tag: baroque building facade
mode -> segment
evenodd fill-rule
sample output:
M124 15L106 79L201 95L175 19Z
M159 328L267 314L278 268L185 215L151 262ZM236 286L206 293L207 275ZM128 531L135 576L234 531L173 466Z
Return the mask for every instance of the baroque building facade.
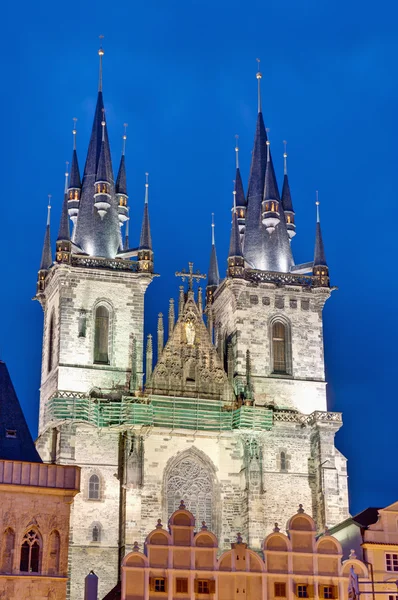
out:
M367 566L352 555L342 562L342 548L338 541L327 532L317 539L315 522L300 506L298 512L288 520L285 533L281 532L276 522L271 532L261 540L262 556L248 547L239 532L229 548L220 554L217 537L203 523L201 527L195 527L195 517L188 511L182 502L179 508L170 516L168 528L164 529L159 518L156 528L147 535L142 553L137 542L132 550L123 560L121 584L107 597L124 600L145 600L166 598L170 600L193 600L198 597L219 600L263 600L303 598L349 600L361 586L361 597L371 598L370 579Z
M114 587L124 555L132 550L135 540L142 542L159 514L165 523L183 499L199 523L204 521L218 538L220 549L228 548L239 530L253 550L260 550L264 534L271 531L276 520L288 521L299 501L306 505L320 532L348 517L346 460L336 448L333 439L342 422L340 414L328 412L324 369L322 309L331 292L318 212L314 260L295 266L290 242L295 234L295 218L286 167L280 196L261 108L260 72L258 112L248 191L244 194L237 149L236 179L227 277L220 280L213 232L205 299L201 288L195 293L196 282L204 278L192 268L178 273L189 287L180 286L178 308L171 299L166 326L159 314L157 337L157 364L153 367L153 338L149 335L144 353L144 293L154 277L154 258L149 219L149 186L147 177L141 235L138 245L130 245L127 185L124 146L116 180L113 172L102 91L102 48L100 52L100 82L92 132L82 178L80 174L75 139L70 173L66 177L61 219L53 261L48 218L36 295L44 310L44 320L38 449L45 463L55 456L56 462L82 467L82 493L75 499L71 529L69 598L76 599L88 568L100 571L100 591L102 595Z

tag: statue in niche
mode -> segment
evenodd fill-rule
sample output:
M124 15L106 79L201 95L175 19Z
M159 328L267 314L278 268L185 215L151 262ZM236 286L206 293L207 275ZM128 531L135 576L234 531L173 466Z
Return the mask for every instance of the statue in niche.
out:
M185 332L188 346L192 346L194 345L195 337L195 326L193 320L190 319L186 321L185 326Z

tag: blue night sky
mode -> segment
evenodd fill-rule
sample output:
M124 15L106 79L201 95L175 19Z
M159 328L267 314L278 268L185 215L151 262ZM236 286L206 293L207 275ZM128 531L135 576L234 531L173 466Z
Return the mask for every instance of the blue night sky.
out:
M217 248L221 274L225 273L229 234L235 134L239 134L241 168L246 190L256 117L256 56L261 58L264 121L270 129L271 149L281 182L283 141L288 140L289 174L298 230L292 246L297 264L312 259L315 223L315 190L319 189L324 240L333 284L339 287L325 307L325 346L330 410L343 411L344 425L337 438L338 447L348 458L352 513L371 505L385 506L398 498L395 472L397 407L396 402L397 278L388 275L395 262L396 191L395 187L398 90L396 67L398 50L396 2L381 0L377 3L333 0L269 0L238 2L231 0L181 0L134 2L21 2L9 6L0 41L2 56L2 176L1 269L2 277L0 346L32 431L36 436L41 358L42 309L33 301L45 227L47 194L53 194L52 241L56 238L62 201L65 161L72 157L72 117L77 117L79 161L82 169L96 101L99 34L104 34L104 95L115 170L119 161L123 123L128 122L127 161L132 243L137 244L143 205L145 170L150 172L150 211L156 270L160 275L149 288L146 307L147 333L155 331L157 312L166 312L170 295L176 297L179 283L173 274L192 260L203 273L208 271L211 211L215 213Z

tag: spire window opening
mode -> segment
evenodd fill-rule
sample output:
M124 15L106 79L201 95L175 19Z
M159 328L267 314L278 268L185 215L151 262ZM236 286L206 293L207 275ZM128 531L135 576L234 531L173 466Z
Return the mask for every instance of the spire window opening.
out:
M109 310L104 306L98 306L95 312L95 329L94 352L94 363L99 364L109 364L109 323L110 319Z
M23 539L21 547L20 570L22 572L40 573L40 558L41 540L38 533L33 530L26 533Z

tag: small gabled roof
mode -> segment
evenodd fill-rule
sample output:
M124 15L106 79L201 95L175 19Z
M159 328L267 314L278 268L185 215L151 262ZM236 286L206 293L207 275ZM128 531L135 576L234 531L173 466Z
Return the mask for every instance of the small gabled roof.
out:
M7 460L12 460L41 463L42 461L36 449L11 380L6 364L0 360L0 459Z

